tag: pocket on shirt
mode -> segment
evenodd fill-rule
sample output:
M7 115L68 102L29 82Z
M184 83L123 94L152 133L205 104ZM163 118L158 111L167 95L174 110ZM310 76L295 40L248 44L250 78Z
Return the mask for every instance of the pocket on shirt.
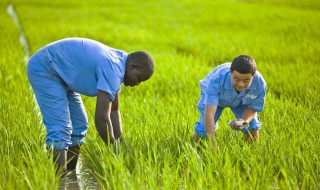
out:
M248 105L252 104L253 100L249 98L245 98L247 97L243 98L242 106L243 105Z

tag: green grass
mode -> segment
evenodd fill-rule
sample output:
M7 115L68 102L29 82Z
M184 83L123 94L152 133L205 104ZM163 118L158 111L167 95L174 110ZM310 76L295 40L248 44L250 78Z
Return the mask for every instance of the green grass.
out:
M0 4L1 9L0 14L0 102L1 109L0 120L0 189L59 189L59 180L54 174L53 164L47 159L47 154L44 148L45 131L34 105L33 95L29 88L25 72L24 53L19 43L19 33L5 10L9 2L14 5L30 46L32 52L52 41L66 37L77 36L92 38L105 43L110 46L130 52L137 50L148 50L156 60L155 74L150 80L135 88L121 88L120 105L126 145L119 145L112 147L105 146L98 136L94 126L95 98L83 97L90 122L87 143L83 148L82 161L104 189L315 189L320 189L320 147L319 143L320 95L319 83L320 37L320 3L315 0L301 1L296 0L224 1L187 0L176 2L163 0L155 2L135 1L60 1L44 2L20 0L9 1L3 0ZM233 133L227 126L227 121L234 117L228 109L220 119L217 135L220 151L198 150L190 141L194 123L199 119L196 107L199 96L198 82L218 64L229 61L239 54L248 54L254 57L267 83L268 91L264 111L260 114L263 125L261 132L261 142L251 145L243 143L240 137L234 138Z
M52 164L48 161L44 146L45 133L35 110L33 95L29 88L25 73L24 57L24 53L17 39L19 34L14 26L12 21L5 11L5 7L1 6L1 10L0 14L1 20L0 24L2 28L0 34L1 38L0 59L0 107L1 111L0 118L0 134L1 138L0 155L0 180L1 182L0 189L50 189L59 187L58 180L55 176Z

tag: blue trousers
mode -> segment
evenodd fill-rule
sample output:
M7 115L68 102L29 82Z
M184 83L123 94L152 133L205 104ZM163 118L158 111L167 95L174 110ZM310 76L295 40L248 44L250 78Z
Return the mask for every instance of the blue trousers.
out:
M47 133L46 138L46 144L48 148L53 146L54 149L59 150L83 144L88 128L88 120L80 94L77 93L69 89L65 83L58 75L50 65L50 61L43 61L44 59L35 54L30 59L27 66L27 75L30 83L35 94L36 99L43 117L43 122L46 128Z
M206 137L206 135L204 123L204 109L205 111L204 97L203 93L201 93L201 97L197 106L198 109L200 113L200 119L199 121L195 123L195 128L194 126L195 132L204 137ZM262 125L260 122L259 116L257 114L251 121L249 124L249 127L246 129L242 129L242 132L245 133L253 129L255 130L259 130L260 129ZM242 114L244 110L246 107L245 105L241 105L237 107L230 108L234 114L236 118L242 118ZM218 122L220 115L221 117L222 112L225 107L222 107L218 106L216 112L214 116L215 126L215 130L219 129L218 128Z

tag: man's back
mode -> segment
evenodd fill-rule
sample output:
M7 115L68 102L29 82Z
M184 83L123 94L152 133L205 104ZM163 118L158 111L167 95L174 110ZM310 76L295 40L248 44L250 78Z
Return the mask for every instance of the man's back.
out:
M125 69L125 65L127 58L127 53L122 51L111 48L99 42L93 40L82 38L66 38L49 44L37 52L37 54L42 62L49 62L52 69L66 84L73 91L90 96L96 95L98 91L97 85L100 77L104 78L109 82L107 82L111 91L118 91L124 76Z

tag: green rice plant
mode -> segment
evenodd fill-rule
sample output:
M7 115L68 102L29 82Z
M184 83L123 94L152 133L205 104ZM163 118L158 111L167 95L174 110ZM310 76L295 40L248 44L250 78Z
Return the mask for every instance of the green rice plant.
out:
M0 151L0 166L1 164L0 178L1 182L0 189L46 189L57 188L59 185L58 180L55 176L53 165L47 158L43 145L45 135L35 109L35 103L32 93L29 88L25 73L24 53L19 43L18 38L19 34L9 16L4 12L0 12L2 20L0 23L3 29L0 33L1 39L1 43L0 54L2 55L0 61L0 84L1 88L0 97L1 102L0 127L1 142Z
M220 0L214 1L201 1L187 0L175 2L165 0L153 2L135 1L95 1L67 2L58 0L49 2L16 0L10 1L14 5L29 43L31 52L54 40L72 36L80 36L96 39L110 46L130 52L141 49L149 51L156 60L155 74L151 79L135 88L122 88L120 95L120 105L125 140L125 144L105 146L95 131L94 122L95 99L83 96L90 123L86 145L82 147L81 163L85 169L89 170L103 189L318 189L320 178L318 131L320 88L316 85L320 82L318 65L319 57L319 2L314 0L300 1L277 0L235 1ZM5 11L8 0L0 3L3 8L0 14L1 36L0 59L1 112L0 133L0 166L6 169L0 171L0 189L57 189L61 182L54 173L53 165L44 148L45 132L25 75L24 54L18 42L19 34ZM220 118L217 134L219 149L216 153L212 151L207 143L201 148L191 142L193 127L199 116L196 107L199 96L199 81L218 64L230 61L239 54L248 54L254 57L267 83L268 90L264 112L259 115L263 125L260 142L255 144L246 144L241 139L241 134L236 139L226 122L235 117L227 108Z

